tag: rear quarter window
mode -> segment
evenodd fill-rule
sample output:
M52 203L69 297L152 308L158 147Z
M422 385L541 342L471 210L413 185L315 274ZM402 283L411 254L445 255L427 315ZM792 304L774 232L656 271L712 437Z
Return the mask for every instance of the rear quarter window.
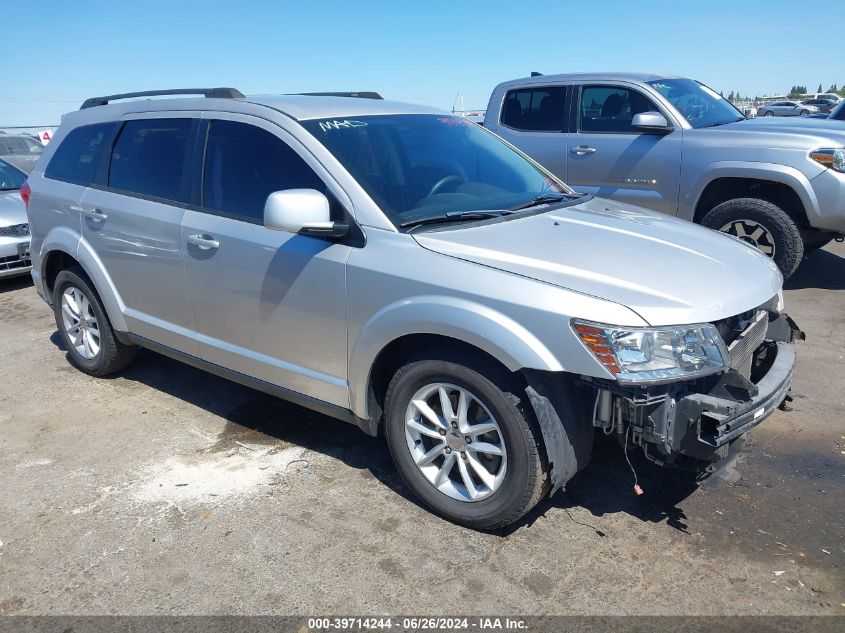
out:
M45 176L52 179L87 185L94 182L98 169L107 153L116 123L104 123L78 127L74 129L63 139L50 160L45 171Z

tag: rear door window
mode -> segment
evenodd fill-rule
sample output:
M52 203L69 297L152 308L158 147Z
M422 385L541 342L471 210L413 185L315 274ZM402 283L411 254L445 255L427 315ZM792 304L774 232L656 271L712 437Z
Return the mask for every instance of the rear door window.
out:
M565 116L566 86L553 86L551 87L534 87L527 89L510 90L505 96L501 118L501 123L513 129L527 131L558 132L565 131Z
M203 204L205 208L257 222L263 221L264 206L269 195L276 191L307 188L326 192L326 187L322 180L290 146L273 134L263 129L246 123L222 120L212 120L208 134L203 177Z
M601 132L634 133L638 132L631 124L633 118L636 114L653 111L660 112L656 105L647 97L636 90L614 86L583 86L579 108L580 132Z
M84 126L75 128L63 139L50 160L45 171L45 176L49 178L84 185L94 183L99 168L108 150L116 124L111 123Z
M166 119L134 120L126 122L115 143L111 158L108 183L110 188L174 202L186 203L190 200L189 163L194 137L194 120L187 118Z

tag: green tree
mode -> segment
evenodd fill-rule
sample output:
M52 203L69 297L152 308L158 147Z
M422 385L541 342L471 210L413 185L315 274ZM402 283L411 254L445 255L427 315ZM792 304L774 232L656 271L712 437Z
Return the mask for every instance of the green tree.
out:
M828 90L828 92L835 93L837 93L839 90L836 83L833 83Z
M735 92L731 91L728 96L727 99L728 101L733 102L735 98L734 93Z
M821 93L823 92L823 88L821 82L818 87L817 93Z

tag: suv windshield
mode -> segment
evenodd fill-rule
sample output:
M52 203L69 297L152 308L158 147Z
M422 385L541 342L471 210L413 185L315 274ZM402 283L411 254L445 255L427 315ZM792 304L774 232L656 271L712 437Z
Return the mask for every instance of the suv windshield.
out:
M837 120L845 120L845 101L843 101L835 108L831 112L829 118Z
M424 218L475 211L512 209L553 199L572 193L565 185L508 146L483 128L463 118L449 115L408 114L404 115L376 115L353 118L309 120L302 123L345 167L396 226L406 225Z
M745 118L732 104L710 88L696 81L689 79L664 79L647 82L664 96L689 123L694 128L712 127L741 120Z

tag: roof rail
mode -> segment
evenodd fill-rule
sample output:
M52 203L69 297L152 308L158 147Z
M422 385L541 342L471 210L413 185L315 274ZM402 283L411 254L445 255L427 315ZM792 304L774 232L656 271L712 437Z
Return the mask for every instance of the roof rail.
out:
M99 106L106 105L113 101L139 97L145 97L175 95L201 95L207 98L222 98L231 99L244 98L244 95L239 91L233 88L217 87L219 88L172 89L166 90L157 90L127 93L90 98L84 101L80 109L84 109Z
M370 91L360 91L358 92L319 92L299 93L295 96L324 96L347 97L370 99L383 100L383 98L379 93Z

